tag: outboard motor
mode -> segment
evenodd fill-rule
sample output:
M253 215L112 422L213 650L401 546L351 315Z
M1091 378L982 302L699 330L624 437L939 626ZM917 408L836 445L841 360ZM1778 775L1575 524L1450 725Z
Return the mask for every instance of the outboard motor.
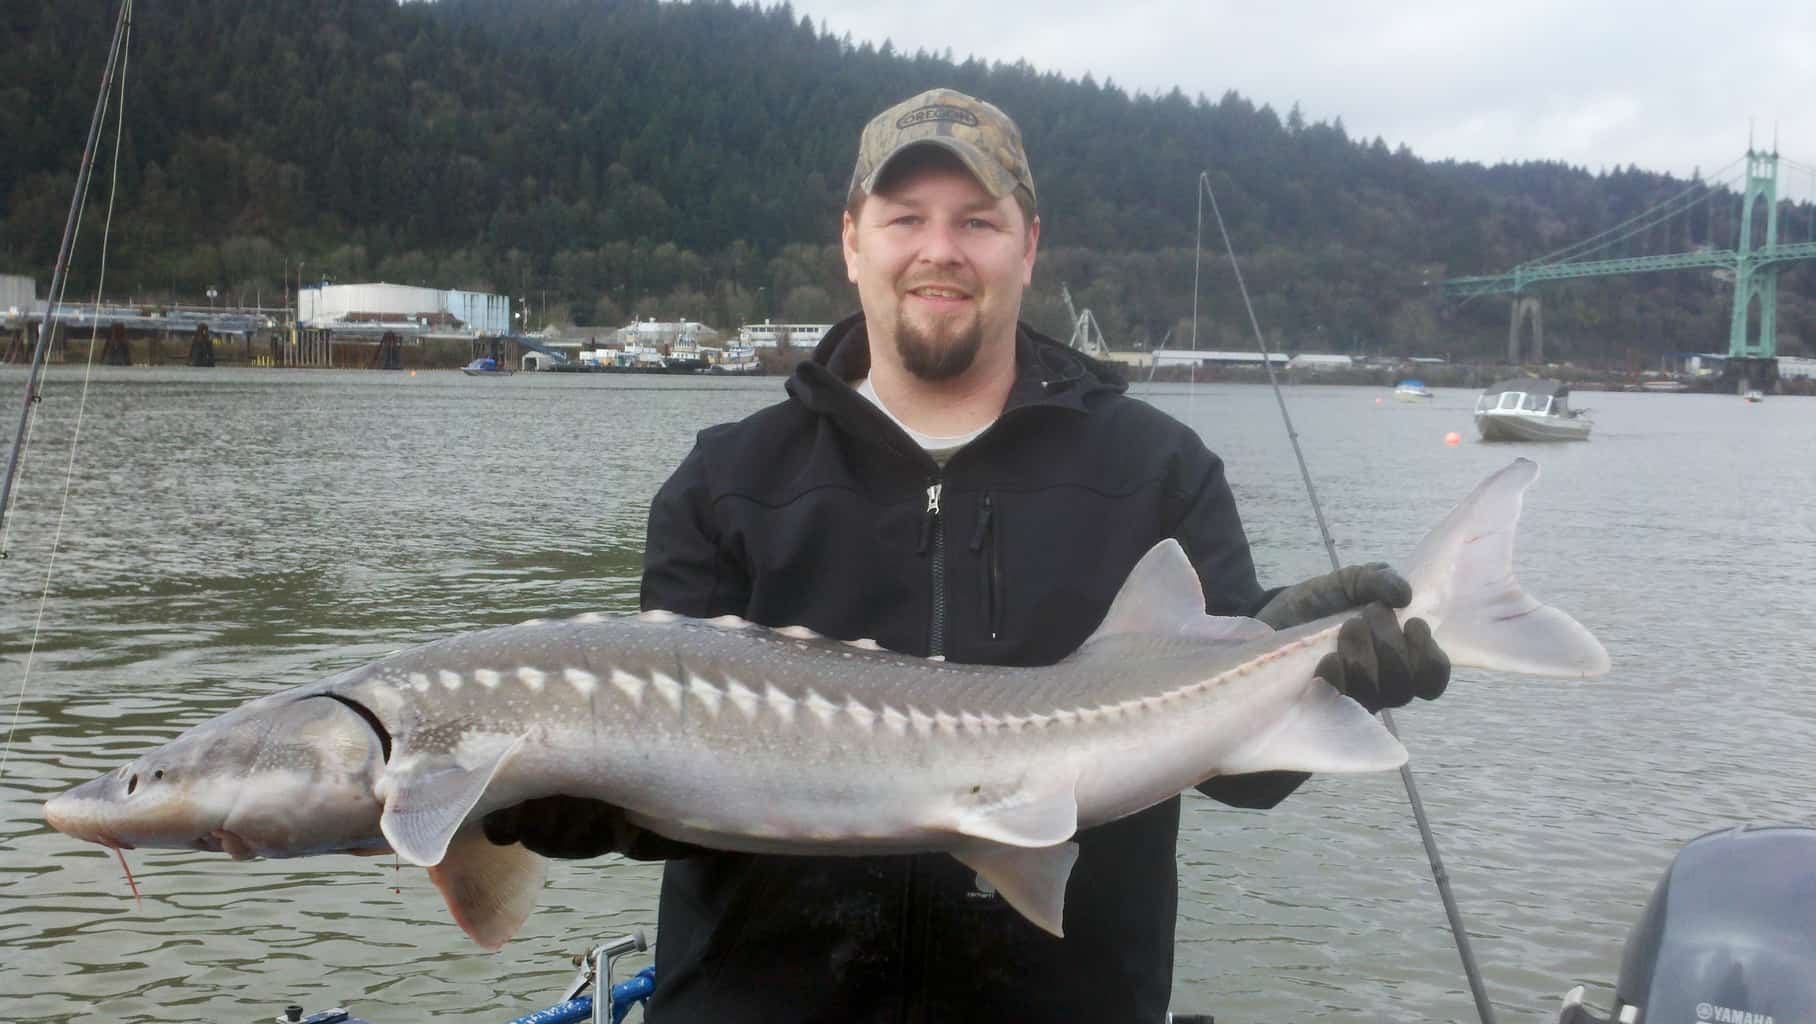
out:
M1704 834L1685 845L1666 872L1627 939L1611 1015L1603 1018L1583 1004L1580 985L1566 995L1558 1024L1800 1024L1816 1020L1816 829L1798 826L1743 826Z

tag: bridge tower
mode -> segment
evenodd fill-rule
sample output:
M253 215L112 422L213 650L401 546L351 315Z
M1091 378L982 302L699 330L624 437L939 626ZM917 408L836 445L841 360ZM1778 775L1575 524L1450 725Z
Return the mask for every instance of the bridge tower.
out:
M1538 296L1517 293L1513 296L1508 343L1508 362L1516 366L1522 363L1520 356L1520 341L1523 323L1530 321L1532 328L1532 343L1529 363L1543 363L1543 326L1541 305Z
M1747 153L1747 180L1736 250L1734 293L1728 360L1723 371L1724 382L1744 392L1749 386L1771 387L1776 377L1776 294L1780 266L1774 262L1761 266L1760 250L1775 251L1778 245L1777 154L1749 149ZM1755 239L1754 224L1758 204L1765 205L1764 239ZM1758 308L1758 332L1756 336L1749 330L1754 303Z

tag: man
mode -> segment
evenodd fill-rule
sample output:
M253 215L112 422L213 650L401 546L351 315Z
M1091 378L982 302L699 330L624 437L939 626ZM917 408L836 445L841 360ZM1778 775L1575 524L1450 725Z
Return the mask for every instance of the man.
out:
M1254 614L1278 628L1352 608L1362 609L1318 673L1373 710L1442 692L1450 666L1417 619L1402 631L1384 604L1406 605L1408 585L1384 566L1355 567L1272 594L1260 588L1221 463L1188 428L1126 394L1114 372L1017 323L1039 243L1034 182L1014 123L994 106L949 90L932 90L882 113L864 130L842 229L844 259L863 311L834 326L788 383L789 399L738 423L710 428L653 501L641 604L701 618L731 613L774 626L801 624L837 638L873 637L890 650L981 663L1036 666L1061 660L1095 628L1130 568L1158 540L1177 537L1199 573L1212 614ZM660 907L655 1019L690 1021L1162 1021L1169 1000L1176 897L1177 798L1077 836L1081 850L1068 887L1063 941L1036 929L949 856L798 858L701 851L636 831L608 806L556 797L492 815L487 834L557 856L668 856ZM1296 774L1211 779L1202 790L1235 806L1270 807L1304 779Z

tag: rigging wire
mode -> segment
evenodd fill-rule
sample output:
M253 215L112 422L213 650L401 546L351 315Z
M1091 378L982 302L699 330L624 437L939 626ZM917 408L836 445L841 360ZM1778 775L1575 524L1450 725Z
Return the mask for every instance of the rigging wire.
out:
M1341 562L1315 490L1303 452L1273 366L1272 356L1268 349L1238 262L1235 249L1210 183L1208 171L1201 172L1198 181L1198 236L1201 242L1203 206L1207 197L1228 254L1235 280L1274 392L1332 570L1341 569ZM1402 763L1400 773L1482 1024L1494 1024L1494 1015L1475 958L1410 766ZM1197 311L1198 261L1195 257L1193 309L1193 335L1195 348ZM1384 725L1397 739L1399 735L1390 712L1384 709L1379 714Z
M131 0L122 0L113 38L103 71L101 84L79 168L77 181L47 296L45 318L39 333L27 378L20 423L4 475L0 477L0 517L8 506L34 406L39 399L39 385L43 375L45 358L60 310L62 293L66 287L68 261L86 199L97 141L103 120L115 70L119 63L130 21Z
M34 355L33 372L28 377L24 419L10 459L5 482L10 492L15 470L22 462L22 449L32 435L33 407L38 401L37 378L42 377L44 359L67 286L67 262L85 210L96 139L108 109L116 64L119 95L108 201L104 220L94 304L98 310L104 288L111 223L117 200L118 176L123 128L132 0L123 0L89 135L66 232L51 289L47 294L46 315ZM17 729L41 632L69 500L98 334L98 318L91 318L91 335L69 448L62 491L31 638L24 660L19 687L4 743L0 748L0 778L4 776ZM0 510L5 508L4 496L0 496Z

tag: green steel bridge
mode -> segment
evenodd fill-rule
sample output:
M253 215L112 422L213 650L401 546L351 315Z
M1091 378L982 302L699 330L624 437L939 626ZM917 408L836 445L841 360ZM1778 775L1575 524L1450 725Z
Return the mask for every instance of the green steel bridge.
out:
M1532 325L1532 362L1543 360L1543 332L1538 300L1527 291L1540 283L1621 274L1690 269L1725 271L1732 275L1734 288L1727 371L1744 388L1748 381L1767 384L1776 379L1776 315L1778 274L1785 265L1816 259L1816 241L1783 244L1779 242L1778 154L1749 149L1745 155L1744 190L1738 218L1738 235L1734 249L1703 248L1666 254L1595 258L1616 246L1645 235L1656 227L1724 194L1713 185L1699 181L1681 193L1593 237L1501 274L1455 278L1442 282L1447 297L1460 300L1492 294L1509 294L1514 297L1509 329L1509 362L1520 363L1521 328L1529 320Z

